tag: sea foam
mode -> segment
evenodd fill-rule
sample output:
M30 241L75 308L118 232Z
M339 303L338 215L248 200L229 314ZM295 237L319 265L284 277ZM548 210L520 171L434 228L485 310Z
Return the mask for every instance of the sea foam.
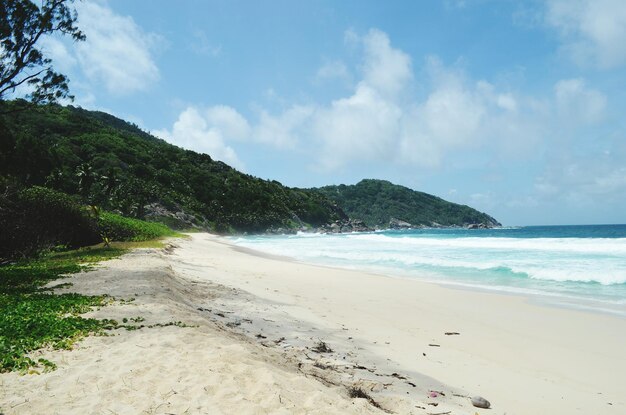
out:
M622 304L626 303L626 235L623 228L588 228L545 227L541 228L512 228L479 232L460 229L450 230L396 231L331 235L315 234L302 234L286 236L256 236L233 239L236 244L275 254L285 255L309 262L322 263L336 266L371 270L387 274L413 278L424 278L437 281L521 293L543 293L547 296L577 297Z

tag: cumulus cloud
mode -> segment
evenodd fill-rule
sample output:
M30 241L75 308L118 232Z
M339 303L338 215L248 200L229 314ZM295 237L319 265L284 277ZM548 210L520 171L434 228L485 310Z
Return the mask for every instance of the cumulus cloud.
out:
M395 151L394 139L399 135L402 111L397 105L381 97L377 91L362 82L352 96L334 101L329 107L319 109L315 116L314 125L314 135L322 140L324 149L320 164L323 168L333 169L341 166L354 159L365 161L374 159L381 160L388 159Z
M410 56L392 45L388 35L378 30L372 30L360 38L350 31L351 42L360 42L363 51L362 76L351 95L333 101L328 105L317 105L311 116L311 129L307 133L320 144L318 165L325 169L337 169L350 163L371 161L401 163L430 167L439 166L448 154L482 146L509 154L528 154L545 133L547 121L555 113L555 97L546 97L543 102L531 99L509 91L503 91L486 81L469 79L463 71L454 67L447 67L436 57L427 58L425 70L429 77L420 80L420 86L428 92L423 99L408 94L415 82ZM594 98L586 109L591 111L587 118L594 119L600 116L604 108L601 94L585 87L584 82L560 84L557 89L561 94L563 117L575 123L578 116L575 104L578 98Z
M87 38L85 42L81 42L76 45L76 55L82 69L90 80L103 83L109 92L120 95L146 89L156 82L160 77L158 68L152 56L152 52L160 42L159 36L144 32L134 21L130 16L122 16L113 12L105 2L78 2L76 6L79 18L78 26L84 31Z
M607 101L603 93L588 86L583 78L559 80L545 95L534 97L503 89L485 80L476 80L454 65L448 67L437 57L427 58L423 72L427 76L414 80L411 58L394 46L386 34L378 30L371 30L361 37L350 31L350 42L359 44L361 49L360 78L356 80L352 91L345 96L328 102L302 105L281 103L285 110L273 112L257 107L256 118L247 119L231 107L217 106L206 109L188 108L181 114L171 133L165 132L180 145L206 152L225 161L236 159L233 150L228 144L235 141L247 140L290 151L305 151L312 165L327 172L351 165L371 163L400 164L432 168L441 166L445 160L463 152L485 153L496 159L508 158L521 159L540 153L556 139L574 140L567 131L575 131L578 126L600 122L605 116ZM425 94L418 96L410 95L416 81ZM537 183L537 190L550 190L553 182ZM611 175L601 174L605 183L614 183ZM186 134L175 134L185 129Z
M217 131L223 136L229 139L241 141L248 139L251 129L246 119L234 109L231 107L223 105L218 105L207 108L204 114L207 124Z
M397 101L398 96L412 80L411 61L407 54L392 47L389 38L385 33L375 29L369 31L364 37L358 37L354 32L346 32L351 42L360 42L363 48L362 79L358 82L352 95L332 102L327 106L320 106L313 115L312 126L312 135L323 144L319 162L320 167L327 169L335 169L355 159L363 160L384 159L392 158L396 150L395 138L400 135L403 112Z
M378 162L407 164L425 167L437 167L452 153L481 148L517 158L532 154L543 141L547 140L564 126L572 127L601 120L606 110L606 97L600 92L588 87L583 79L566 79L555 83L552 94L537 98L501 89L484 80L473 80L460 69L445 65L436 57L427 58L424 71L428 76L419 82L428 93L420 98L408 94L415 82L410 56L394 47L386 34L378 30L372 30L361 37L351 31L347 32L351 44L359 43L362 52L361 77L356 82L352 93L326 104L292 105L282 112L273 115L261 108L258 120L252 128L252 137L257 141L285 149L296 149L305 142L316 143L310 154L317 159L316 166L327 171L338 169L352 163Z
M273 115L264 110L260 111L259 119L258 123L255 127L252 135L253 139L262 143L269 144L275 147L283 149L288 149L296 147L303 129L308 122L314 111L313 107L308 106L294 105L278 115Z
M363 84L375 90L381 95L389 97L394 97L405 88L412 79L411 59L407 54L402 51L391 46L389 38L386 33L376 29L372 29L363 39L365 53L363 66L364 72Z
M153 134L164 139L169 142L178 146L208 154L215 159L222 161L240 170L244 170L244 164L239 158L233 148L226 144L226 140L235 138L239 139L243 138L242 134L246 128L247 124L241 115L231 108L222 106L212 107L203 111L191 106L182 111L171 130L161 130L153 131Z
M576 62L582 65L597 65L603 68L612 68L626 63L626 9L623 0L547 0L546 16L545 17L547 24L558 30L563 40L563 49Z

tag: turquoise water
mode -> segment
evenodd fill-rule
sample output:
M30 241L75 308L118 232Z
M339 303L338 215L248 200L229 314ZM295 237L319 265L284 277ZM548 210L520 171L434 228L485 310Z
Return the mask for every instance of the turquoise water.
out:
M561 226L519 227L477 230L455 229L429 229L329 235L305 234L278 236L254 236L231 238L235 244L274 254L288 256L304 261L354 269L361 269L395 276L413 278L472 288L522 294L539 301L571 307L584 308L626 316L626 225L591 225L587 226Z

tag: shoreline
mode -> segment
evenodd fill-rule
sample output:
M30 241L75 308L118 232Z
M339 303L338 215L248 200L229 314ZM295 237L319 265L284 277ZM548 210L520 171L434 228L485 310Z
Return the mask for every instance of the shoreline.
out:
M412 280L423 283L439 285L446 288L525 298L528 302L542 306L581 311L616 317L626 319L626 303L621 297L620 300L603 298L599 290L614 287L621 290L625 287L624 283L615 285L602 283L595 280L554 280L531 277L527 275L523 278L527 286L502 283L494 285L484 284L477 280L466 281L462 278L455 278L453 271L420 271L361 263L354 265L345 260L334 263L314 258L302 258L278 255L274 253L257 250L259 256L298 262L315 266L340 269L350 271L367 273L384 277ZM238 249L248 249L252 255L257 248L253 243L240 245L236 241L239 236L220 236ZM577 284L579 292L572 291L571 285L567 290L557 290L545 284ZM484 269L486 273L492 269ZM594 294L588 292L599 291Z
M407 274L387 272L383 269L380 270L336 265L319 262L309 262L296 258L269 253L238 245L227 240L226 244L231 245L234 250L246 254L257 256L261 258L279 260L330 269L336 269L373 275L383 278L387 278L414 281L421 283L437 285L443 288L506 296L519 297L534 305L603 315L626 319L626 310L622 311L617 309L604 308L552 301L550 299L574 300L603 305L602 301L579 297L556 294L545 292L536 292L507 290L506 287L493 287L485 285L473 284L450 280L439 280L435 278L419 277ZM219 236L225 239L230 237Z
M100 413L109 410L122 412L195 413L384 413L365 399L348 397L348 389L357 387L383 408L394 413L509 414L624 413L626 404L621 392L626 382L626 367L621 350L626 342L626 321L620 318L532 304L520 297L451 288L431 283L308 264L237 248L224 238L206 234L191 234L188 239L174 241L175 249L134 251L118 260L106 261L100 269L66 279L75 286L58 292L107 293L117 298L137 298L132 302L118 302L91 313L96 318L143 317L147 324L181 321L190 327L162 326L113 333L113 337L88 337L74 351L45 351L40 354L60 364L57 371L38 375L0 374L0 411L7 413ZM492 403L492 411L473 408L467 396L482 395ZM328 353L319 347L322 343L333 351Z
M392 286L397 297L388 298L383 302L385 306L393 307L398 298L407 297L407 291L428 305L420 307L413 304L398 308L405 312L418 310L440 321L439 328L432 323L426 336L406 336L402 333L393 333L403 344L404 350L378 351L382 355L400 363L400 367L435 377L445 384L472 389L466 386L470 380L488 367L496 389L509 404L506 409L514 413L585 413L603 411L609 413L617 407L626 408L626 404L618 391L626 384L626 375L617 373L616 367L626 370L620 345L626 344L626 320L619 316L534 302L525 295L458 288L435 282L427 282L372 273L296 262L299 272L322 270L334 276L340 275L351 279L358 278L358 283L347 283L350 288L367 281L374 282L362 290L368 294L384 292ZM443 330L457 331L443 325L469 327L465 330L484 331L484 339L472 338L472 345L453 346L451 338L462 339L463 335L445 338L450 346L458 347L453 356L448 356L457 370L460 365L470 368L463 376L451 376L454 369L437 367L444 364L419 365L402 355L420 339L427 343L434 339L442 339ZM339 294L329 305L335 311L340 308L347 313L368 312L361 302ZM265 287L281 287L297 290L297 284L277 276L263 279ZM511 380L523 393L516 400L501 388L513 371L518 372ZM614 399L601 402L592 410L585 401L597 399L606 388L613 389ZM564 403L560 396L553 401L528 396L534 390L536 396L541 396L553 389L570 401ZM583 373L589 389L584 399L577 379ZM527 358L527 363L509 365L508 356L512 359ZM311 291L300 289L299 298L311 300ZM321 285L333 286L330 277L317 281ZM470 360L478 356L485 361L472 367ZM309 301L306 305L321 314L320 306ZM570 386L554 387L565 378L569 378ZM404 318L402 329L412 329L412 323ZM490 400L490 393L468 389L467 393L482 393ZM264 287L257 285L253 293L263 295ZM519 376L520 372L538 372L537 376ZM374 321L368 320L366 325L375 325L375 332L381 327ZM364 340L372 344L381 333ZM552 367L554 377L540 378L550 371ZM388 310L391 316L400 318L395 310ZM220 240L220 245L232 246L228 241ZM441 297L441 301L431 301L432 297ZM240 286L249 287L250 282ZM288 272L280 265L282 272ZM494 362L496 354L499 360Z

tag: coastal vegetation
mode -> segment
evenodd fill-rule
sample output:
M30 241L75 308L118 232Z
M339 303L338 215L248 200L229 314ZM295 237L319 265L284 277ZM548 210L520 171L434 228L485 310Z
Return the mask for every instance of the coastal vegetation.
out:
M417 224L463 224L490 219L468 207L459 207L434 197L384 182L368 180L355 185L307 189L288 188L275 181L264 180L240 172L206 155L173 146L122 120L105 113L52 104L30 106L20 101L0 101L0 371L52 369L55 363L34 356L33 351L46 347L67 348L83 336L123 326L114 321L85 318L80 315L108 303L111 298L67 293L57 294L45 286L57 278L90 268L95 262L120 255L124 250L117 241L153 241L158 238L178 235L173 229L203 229L224 233L316 228L331 223L348 223L353 218L361 218L373 226L385 226L391 216Z
M500 225L498 221L490 216L465 205L455 204L429 194L417 191L382 180L373 180L369 179L361 181L355 185L348 185L328 186L316 189L342 208L349 217L361 219L369 226L378 228L420 226L466 226L472 224L483 224L487 226L496 226Z
M35 186L22 188L6 185L0 196L0 264L11 260L35 257L55 249L69 249L96 244L104 241L107 245L112 241L144 241L178 234L163 224L143 221L100 210L97 206L85 206L78 196L72 196L45 187Z
M371 226L386 227L392 217L416 225L464 225L472 223L498 223L494 219L471 208L447 202L437 197L382 181L365 180L354 186L330 186L317 189L288 188L273 180L265 180L242 173L207 155L179 148L153 136L134 125L105 113L73 107L50 104L19 111L0 118L0 174L5 183L24 188L40 186L70 195L85 205L94 205L105 211L115 212L126 217L159 221L178 229L200 228L222 233L261 232L279 229L299 229L316 228L334 222L361 219ZM0 103L4 111L22 107L18 100Z
M104 210L114 211L128 217L161 220L169 218L168 224L181 228L198 227L219 232L261 232L271 228L283 227L287 228L317 226L346 217L342 210L320 193L285 187L276 181L264 180L240 172L206 155L176 147L141 130L136 126L104 113L85 110L69 106L47 105L22 110L0 119L0 175L22 187L43 186L78 197L86 204L97 205ZM21 105L16 101L0 103L6 112ZM153 203L151 211L144 208Z
M36 359L29 354L33 351L47 346L57 349L70 349L74 342L88 334L101 332L104 328L116 324L112 321L87 318L79 316L95 307L106 305L108 298L101 296L88 296L71 293L63 294L54 294L51 288L43 288L46 284L58 278L90 268L96 262L116 257L123 253L124 248L100 248L83 249L59 253L51 253L36 259L23 260L0 267L0 347L0 372L19 370L25 371L37 366L49 369L55 368L54 363L42 358Z
M87 335L101 333L105 330L122 328L136 329L144 326L121 324L114 320L86 318L81 315L97 307L105 306L114 299L104 296L90 296L73 293L58 294L54 290L70 287L73 283L51 284L54 280L93 268L96 263L118 257L132 248L162 247L161 237L178 235L163 225L126 218L110 213L100 215L100 225L90 224L89 229L95 226L106 230L112 239L108 243L74 249L61 245L27 258L13 260L0 266L0 372L15 371L37 371L39 367L47 370L54 369L56 364L46 359L33 357L32 352L41 348L70 349L76 341ZM113 242L114 239L129 242ZM178 322L170 325L183 325Z

